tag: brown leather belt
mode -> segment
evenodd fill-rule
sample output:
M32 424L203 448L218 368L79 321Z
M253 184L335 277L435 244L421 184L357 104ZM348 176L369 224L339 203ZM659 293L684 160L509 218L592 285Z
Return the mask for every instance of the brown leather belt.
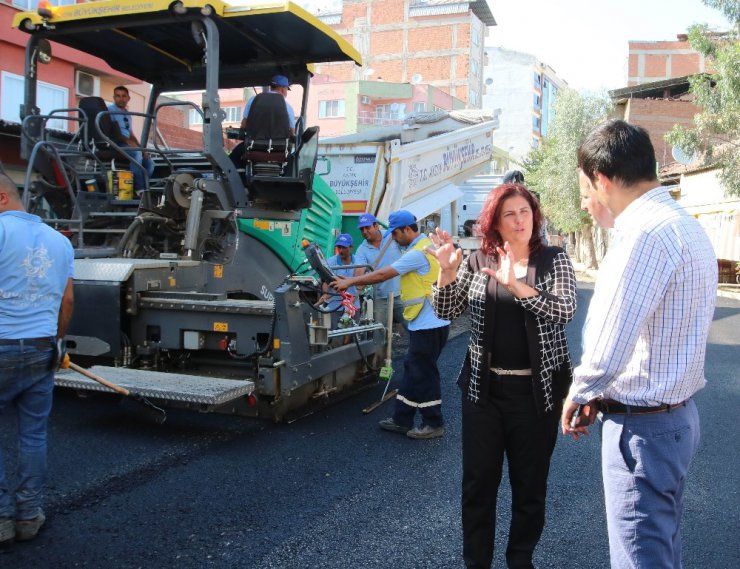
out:
M41 337L39 338L6 339L0 339L0 346L5 346L24 345L43 348L54 346L55 342L53 338L49 337Z
M688 400L675 404L663 404L656 406L638 406L625 404L612 400L598 400L597 405L598 410L603 413L608 414L653 414L667 412L686 405Z

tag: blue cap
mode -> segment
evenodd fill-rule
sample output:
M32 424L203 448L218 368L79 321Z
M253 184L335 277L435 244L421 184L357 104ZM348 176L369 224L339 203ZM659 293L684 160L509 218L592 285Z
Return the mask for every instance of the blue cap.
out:
M335 246L347 247L351 247L353 242L352 237L348 234L340 234L336 240Z
M290 91L290 83L287 77L279 74L272 77L271 85L288 88Z
M364 213L358 217L358 229L361 228L371 226L377 222L376 218L373 214L369 213Z
M407 210L399 210L390 214L388 228L390 232L398 228L402 227L409 226L416 223L417 221L416 217L412 213Z

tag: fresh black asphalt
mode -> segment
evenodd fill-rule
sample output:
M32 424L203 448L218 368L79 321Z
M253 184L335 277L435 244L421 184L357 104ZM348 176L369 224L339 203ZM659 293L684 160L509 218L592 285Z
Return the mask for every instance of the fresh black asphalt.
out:
M360 410L380 395L381 385L291 424L276 424L240 418L171 410L164 426L144 424L123 413L112 397L99 395L83 399L58 389L50 425L49 475L46 510L48 521L36 541L0 547L0 568L252 568L256 569L353 568L461 568L459 393L454 383L468 339L464 334L450 341L441 358L446 429L444 439L416 441L377 429L377 422L391 411L391 403L366 416ZM697 397L702 427L702 444L689 476L684 524L684 564L686 568L740 568L738 468L740 302L719 298L707 356L708 386ZM601 485L598 427L589 438L576 442L560 437L553 457L546 528L534 560L538 568L608 568L608 551ZM510 511L508 486L502 483L499 501L495 567L504 567L503 553ZM581 285L578 314L568 331L574 359L579 360L581 330L591 292L590 285ZM0 416L0 441L10 473L15 469L15 427L11 415Z

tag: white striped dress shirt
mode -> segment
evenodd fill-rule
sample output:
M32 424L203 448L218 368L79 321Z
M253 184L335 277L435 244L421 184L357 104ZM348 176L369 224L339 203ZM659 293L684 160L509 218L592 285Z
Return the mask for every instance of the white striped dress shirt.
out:
M705 385L704 364L707 338L716 300L717 278L717 261L710 240L697 221L673 200L666 188L658 187L635 199L615 220L615 238L601 266L583 333L583 354L581 364L575 369L571 396L575 402L585 403L597 397L637 406L656 406L664 403L673 404L686 400Z

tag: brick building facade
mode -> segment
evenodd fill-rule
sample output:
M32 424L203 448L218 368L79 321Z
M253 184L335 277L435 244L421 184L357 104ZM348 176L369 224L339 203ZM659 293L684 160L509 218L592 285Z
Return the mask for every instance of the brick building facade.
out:
M329 76L333 81L381 80L399 83L424 83L437 88L463 101L471 108L481 108L483 91L484 41L488 26L496 24L486 0L463 1L436 0L343 0L340 11L319 11L317 16L353 44L362 56L364 64L362 68L346 63L316 65L316 72Z
M695 74L709 71L705 58L691 47L685 34L679 34L675 41L629 41L628 78L628 85L631 86Z

